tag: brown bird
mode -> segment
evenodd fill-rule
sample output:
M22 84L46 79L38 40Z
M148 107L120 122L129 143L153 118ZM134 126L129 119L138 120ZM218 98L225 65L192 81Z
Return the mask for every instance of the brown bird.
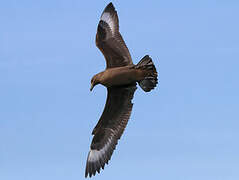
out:
M119 22L117 13L112 3L109 3L104 10L100 18L97 30L96 39L96 44L103 54L106 60L107 67L105 71L98 73L92 77L90 90L92 90L96 84L103 84L108 90L107 99L104 110L99 120L92 133L93 138L87 160L85 173L85 177L95 175L96 171L100 174L100 168L104 169L105 164L107 164L126 126L131 113L133 104L132 103L133 96L136 89L136 83L138 83L145 92L148 92L156 87L157 81L157 72L151 58L147 55L142 58L140 62L136 65L133 64L129 51L119 31Z

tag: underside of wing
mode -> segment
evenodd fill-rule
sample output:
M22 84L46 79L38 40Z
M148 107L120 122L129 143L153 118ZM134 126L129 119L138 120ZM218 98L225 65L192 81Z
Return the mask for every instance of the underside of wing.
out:
M85 177L95 175L97 171L99 173L101 168L104 169L105 164L107 164L110 159L113 152L126 126L132 111L133 104L131 101L133 98L134 93L136 89L136 85L132 83L132 85L108 88L108 92L106 104L104 110L100 119L92 133L94 136L91 144L90 151L88 155L85 174Z
M96 39L96 44L103 54L106 60L107 68L110 68L124 66L132 64L132 60L128 49L120 33L119 32L119 22L117 13L112 3L109 3L103 12L100 19L97 30Z

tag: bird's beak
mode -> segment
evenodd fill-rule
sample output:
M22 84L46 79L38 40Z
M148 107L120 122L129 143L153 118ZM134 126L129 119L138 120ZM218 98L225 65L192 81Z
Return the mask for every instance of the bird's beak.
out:
M94 87L94 85L92 83L91 86L90 91L92 91Z

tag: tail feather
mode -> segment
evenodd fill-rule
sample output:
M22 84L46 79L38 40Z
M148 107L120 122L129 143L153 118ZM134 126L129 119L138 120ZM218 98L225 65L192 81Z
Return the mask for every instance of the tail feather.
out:
M142 80L138 82L141 88L146 92L148 92L155 88L158 82L157 75L158 77L156 69L152 60L147 54L146 56L144 56L136 66L136 68L143 69L143 70L147 70L149 72L146 77Z

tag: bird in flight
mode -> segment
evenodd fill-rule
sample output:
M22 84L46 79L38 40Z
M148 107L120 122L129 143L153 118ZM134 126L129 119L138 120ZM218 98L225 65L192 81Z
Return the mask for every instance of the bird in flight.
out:
M103 170L106 163L107 164L126 126L131 114L133 104L131 101L135 92L137 83L146 92L148 92L155 88L158 82L157 77L157 71L151 58L147 55L140 60L138 64L134 65L128 49L119 31L119 22L117 12L112 3L109 3L104 10L100 18L97 29L96 40L96 45L103 54L106 60L106 70L95 75L91 80L91 92L95 85L100 84L104 85L107 89L107 98L104 110L99 120L92 133L93 137L87 159L85 173L85 177L95 175L97 171L99 174L102 167Z

